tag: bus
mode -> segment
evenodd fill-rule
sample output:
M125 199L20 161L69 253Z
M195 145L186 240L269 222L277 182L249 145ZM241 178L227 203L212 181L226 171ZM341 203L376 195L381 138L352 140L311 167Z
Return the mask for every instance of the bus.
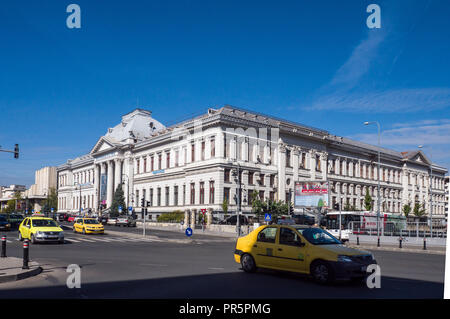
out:
M340 236L342 241L349 241L349 234L373 235L377 235L377 213L366 211L342 211L341 213L337 212L328 212L321 222L321 226L325 227L333 236L339 238L339 230L340 218L341 220L341 232ZM380 213L380 217L379 224L380 234L389 234L394 235L399 233L407 227L406 217L401 215L389 213Z

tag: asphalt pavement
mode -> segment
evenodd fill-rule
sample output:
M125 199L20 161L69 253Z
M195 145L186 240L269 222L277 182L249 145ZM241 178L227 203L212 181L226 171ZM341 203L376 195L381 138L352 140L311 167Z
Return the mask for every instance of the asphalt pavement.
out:
M277 298L443 298L445 256L402 252L375 251L374 254L381 268L381 288L368 289L365 285L350 283L340 283L329 286L317 285L306 276L265 270L260 270L254 274L244 273L233 259L234 240L210 236L194 236L188 241L183 232L151 231L145 239L129 235L128 231L137 233L143 230L107 226L105 235L82 235L66 231L66 244L49 244L30 245L30 259L38 262L43 269L42 273L34 277L15 282L0 284L0 298L266 298L270 299ZM69 274L65 271L69 264L78 264L81 268L81 288L67 289L66 281ZM21 243L17 239L17 231L8 234L8 256L20 257L22 253ZM124 234L107 234L110 227L115 231L119 231Z

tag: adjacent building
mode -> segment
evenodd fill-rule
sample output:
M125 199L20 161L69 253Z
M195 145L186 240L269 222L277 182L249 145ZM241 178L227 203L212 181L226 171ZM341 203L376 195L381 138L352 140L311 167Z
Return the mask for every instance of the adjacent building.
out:
M142 197L149 202L149 217L176 210L196 212L205 208L215 212L222 212L224 199L228 204L228 212L234 212L237 208L239 178L242 186L242 212L251 213L250 196L255 190L259 197L288 201L292 201L295 181L329 181L329 208L335 203L363 210L364 198L367 190L373 199L374 209L377 210L378 150L381 157L381 211L401 214L404 205L419 202L429 211L429 196L433 196L433 219L445 216L445 190L444 179L447 169L434 163L420 150L401 152L375 146L334 135L328 131L230 106L215 109L211 107L202 115L172 126L167 127L153 118L150 111L138 109L124 115L120 123L99 138L89 153L69 161L57 167L58 181L59 211L74 212L89 209L95 211L111 205L114 192L120 184L123 188L127 205L138 211ZM432 169L432 195L429 186L431 165Z

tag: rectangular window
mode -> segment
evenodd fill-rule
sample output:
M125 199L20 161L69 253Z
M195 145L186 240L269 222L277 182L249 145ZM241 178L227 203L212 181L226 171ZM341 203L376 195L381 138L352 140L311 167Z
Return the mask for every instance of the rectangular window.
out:
M306 153L302 153L301 156L301 168L306 169Z
M149 193L149 198L150 206L153 206L153 188L150 188Z
M166 168L170 168L170 152L167 152L166 155Z
M248 183L251 185L255 184L254 183L254 179L253 181L254 176L254 172L249 172L248 175Z
M151 164L151 171L154 171L154 156L151 156L151 160L149 161L151 161L150 166Z
M204 204L204 182L200 182L200 197L199 202L200 204Z
M260 192L259 190L259 197L261 201L264 201L264 197L265 193L262 189Z
M232 170L228 169L225 169L224 172L224 181L226 182L230 182L230 171Z
M214 196L215 196L214 192L215 190L214 185L214 181L210 181L209 184L209 204L214 204Z
M269 193L269 197L271 201L274 201L275 199L275 193L276 192L272 191Z
M144 163L144 172L147 172L147 159L145 156L144 160L143 165Z
M275 175L270 175L270 187L274 187L275 177Z
M290 150L286 150L286 167L291 167L291 152Z
M320 156L318 155L316 155L316 171L321 172L321 163ZM347 164L347 175L348 173L348 162Z
M264 174L260 174L260 184L261 186L265 186L265 175Z
M139 190L136 190L136 205L139 206L140 206L140 205Z
M157 206L161 206L161 188L157 188Z
M230 202L230 188L226 187L224 189L224 200L226 200L229 204Z
M158 169L161 170L162 168L162 154L159 154L158 157Z
M179 165L179 152L177 149L175 152L175 167L178 167Z
M137 174L141 173L140 172L140 160L138 159L136 160L137 170Z
M169 187L165 187L165 206L169 206L170 189Z
M183 189L182 200L184 206L186 202L186 195L185 197L186 193L186 185L183 185Z
M191 145L191 162L194 162L195 160L195 145L193 142Z
M174 205L177 206L178 206L178 186L174 186Z
M193 205L195 204L195 183L191 183L190 186L190 204Z
M201 160L204 161L205 159L205 141L202 141L201 144Z
M211 139L211 158L214 158L215 156L215 139Z

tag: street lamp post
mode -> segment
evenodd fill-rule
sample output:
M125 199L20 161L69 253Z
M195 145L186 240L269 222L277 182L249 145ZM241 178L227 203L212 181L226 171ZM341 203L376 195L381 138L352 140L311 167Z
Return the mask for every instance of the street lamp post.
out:
M430 169L429 188L429 198L430 216L430 223L431 239L433 236L433 219L432 192L432 177L433 173L432 166L432 150L430 146L428 146L430 149ZM421 149L425 147L426 146L420 145L417 147Z
M126 206L127 204L127 210L129 206L129 194L130 196L129 191L129 178L127 174L122 174L122 179L125 176L127 179L127 201ZM122 183L123 185L123 182Z
M377 182L377 233L378 241L377 245L379 246L380 227L379 223L380 217L380 207L381 203L380 198L380 142L381 130L379 122L375 121L371 121L373 122L364 122L364 125L375 124L377 125L378 131L378 153Z

